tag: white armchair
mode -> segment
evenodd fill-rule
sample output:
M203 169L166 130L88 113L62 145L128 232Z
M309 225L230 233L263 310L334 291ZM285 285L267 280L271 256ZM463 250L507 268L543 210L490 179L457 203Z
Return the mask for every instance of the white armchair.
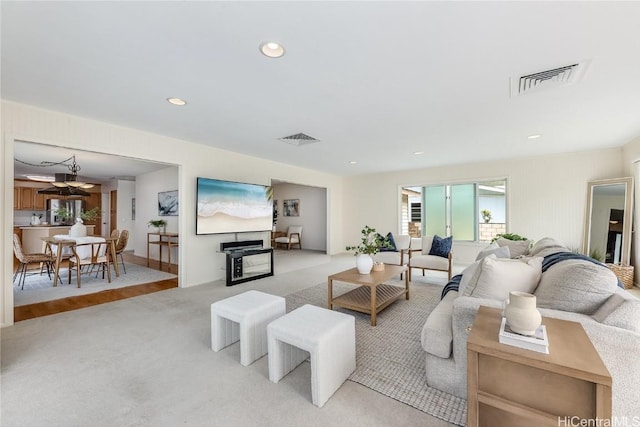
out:
M293 246L297 245L300 250L301 248L301 242L302 226L289 226L287 232L287 236L278 237L274 240L276 248L279 245L285 245L288 250Z
M424 276L425 270L443 271L448 273L448 279L451 279L452 263L452 251L449 251L447 258L436 255L429 255L433 240L433 236L425 236L420 239L412 238L409 262L409 280L411 280L411 272L413 268L422 269L423 274Z
M398 235L393 237L397 251L386 251L375 254L373 258L375 262L381 262L385 264L404 266L402 265L408 265L409 261L409 253L411 238L409 235Z

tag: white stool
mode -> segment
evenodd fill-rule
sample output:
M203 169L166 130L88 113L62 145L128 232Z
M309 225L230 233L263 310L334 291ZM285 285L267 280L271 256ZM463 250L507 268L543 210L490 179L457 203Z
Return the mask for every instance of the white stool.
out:
M311 305L305 305L268 324L268 349L269 379L276 383L310 356L311 360L311 377L312 403L321 408L356 368L355 329L355 320L353 316Z
M211 304L211 340L212 350L216 352L240 340L241 365L247 366L267 353L267 325L273 320L284 315L286 311L286 303L284 298L252 290Z

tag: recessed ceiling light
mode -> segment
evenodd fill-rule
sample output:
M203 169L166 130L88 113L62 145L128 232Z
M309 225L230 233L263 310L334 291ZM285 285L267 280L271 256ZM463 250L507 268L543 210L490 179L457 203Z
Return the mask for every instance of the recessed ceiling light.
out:
M167 101L172 104L178 106L183 106L187 104L187 102L182 99L178 98L167 98Z
M424 154L424 151L416 151L412 154L416 155L420 155Z
M350 161L349 163L353 165L353 164L357 164L357 161Z
M278 58L283 56L285 52L284 47L278 43L274 42L265 42L261 44L259 48L261 53L268 57L273 58Z
M529 139L536 139L541 137L543 135L539 134L534 134L527 137Z

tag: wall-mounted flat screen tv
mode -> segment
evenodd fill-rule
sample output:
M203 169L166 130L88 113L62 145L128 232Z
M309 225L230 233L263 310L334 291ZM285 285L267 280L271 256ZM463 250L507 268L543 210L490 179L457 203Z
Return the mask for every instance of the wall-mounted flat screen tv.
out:
M272 187L268 186L227 181L198 177L197 182L197 207L196 234L212 234L261 231L271 231L273 222L273 196Z

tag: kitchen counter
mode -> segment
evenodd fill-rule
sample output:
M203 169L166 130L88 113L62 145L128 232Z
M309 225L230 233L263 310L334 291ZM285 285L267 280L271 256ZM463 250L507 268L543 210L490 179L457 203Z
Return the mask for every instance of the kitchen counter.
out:
M16 225L13 227L17 227L21 229L27 229L50 228L59 228L57 227L63 228L67 228L71 226L64 226L42 225L38 225L34 226L30 225Z
M21 226L19 227L22 233L22 240L23 250L27 253L41 253L44 249L44 243L42 239L44 237L52 237L61 234L69 234L70 226L54 226L48 225L44 226L40 225L41 226ZM94 225L86 225L88 235L94 235Z

